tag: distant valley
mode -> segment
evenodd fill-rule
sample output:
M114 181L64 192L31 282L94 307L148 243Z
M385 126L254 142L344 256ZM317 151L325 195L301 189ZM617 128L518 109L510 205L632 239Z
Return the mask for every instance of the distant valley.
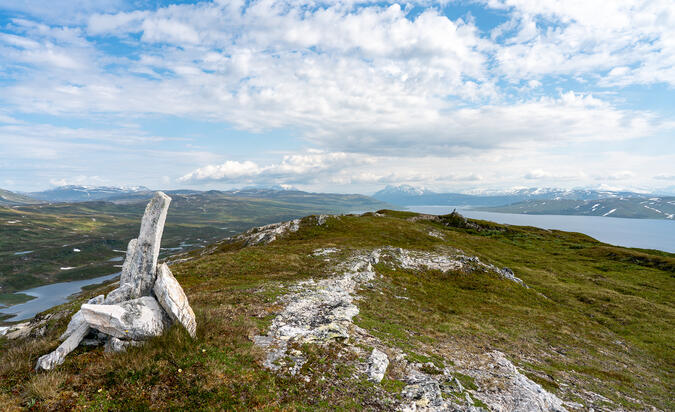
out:
M90 188L70 186L36 194L45 200L37 200L29 196L3 191L0 207L0 303L16 303L16 295L10 293L50 283L91 278L119 271L127 242L137 234L138 222L152 193L149 189L132 189ZM173 199L162 243L162 256L197 248L256 226L314 214L346 213L355 210L375 210L387 207L386 203L361 195L327 194L265 189L249 189L234 191L167 191ZM81 202L60 202L59 199L72 199L77 196L96 200Z

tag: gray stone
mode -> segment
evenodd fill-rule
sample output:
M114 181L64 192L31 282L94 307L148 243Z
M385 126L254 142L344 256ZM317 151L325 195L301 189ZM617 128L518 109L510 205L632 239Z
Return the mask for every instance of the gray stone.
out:
M554 412L566 411L562 400L525 376L499 351L493 351L484 355L484 360L475 367L464 372L475 379L479 389L474 395L489 406L491 410L507 410L517 412L543 412L547 411Z
M120 285L129 284L132 288L131 298L135 298L149 295L155 282L156 274L156 268L165 221L171 198L161 192L156 192L146 208L142 221L139 236L135 243L132 239L129 245L120 280Z
M30 326L29 322L22 323L10 326L6 331L6 338L9 340L22 339L28 337L32 329Z
M89 331L89 326L86 324L82 324L76 329L70 335L57 349L50 353L39 358L36 365L36 370L41 370L39 369L48 370L55 368L54 367L63 363L66 356L76 348Z
M270 243L282 236L288 233L297 232L300 227L300 219L296 219L291 221L276 223L254 228L234 238L238 240L244 241L245 245L250 246Z
M402 398L408 402L407 410L415 410L421 408L426 408L432 411L443 410L445 405L438 381L428 375L415 371L405 379L408 385L404 387L401 393Z
M386 372L387 368L389 364L389 360L386 354L376 348L374 348L369 358L368 370L367 371L370 380L378 383L382 381Z
M194 313L182 288L171 272L168 266L164 263L158 267L156 280L153 289L156 298L160 305L173 320L183 325L190 335L194 338L196 335L196 321Z
M138 346L142 344L142 342L130 340L122 340L115 337L111 337L106 343L104 349L105 352L110 353L121 352L126 351L127 348L131 346Z
M69 323L65 332L58 338L62 341L66 340L74 331L80 328L80 326L86 324L86 323L82 314L81 311L77 311L72 317ZM86 304L100 304L104 302L104 295L100 295L95 297L88 300Z
M94 305L86 304L82 306L81 310L88 325L111 336L127 340L142 340L161 335L170 322L168 318L156 300L148 296L139 298L113 305Z
M105 298L102 304L114 304L133 299L131 297L133 290L131 285L127 283L123 283L117 288L110 292Z

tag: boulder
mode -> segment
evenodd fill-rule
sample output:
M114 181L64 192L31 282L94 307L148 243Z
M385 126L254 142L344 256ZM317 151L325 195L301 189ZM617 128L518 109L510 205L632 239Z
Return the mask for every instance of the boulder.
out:
M374 382L381 382L386 372L387 368L389 364L389 360L386 354L378 349L374 348L369 358L368 367L367 371L369 379Z
M156 300L148 296L139 298L112 305L100 305L88 304L82 305L81 311L86 321L89 326L111 336L125 340L142 340L161 335L170 322L168 318Z
M65 332L58 338L62 341L66 340L76 330L80 328L80 326L86 324L86 323L82 314L81 311L77 311L72 317L69 323ZM99 295L87 301L87 304L102 304L104 301L104 295Z
M169 269L168 265L164 263L158 267L156 280L153 289L156 299L172 320L183 325L190 335L194 338L196 335L196 321L194 313L182 288Z
M32 329L29 322L25 322L10 326L5 332L6 336L8 340L23 339L29 336Z
M155 282L156 274L156 268L165 221L171 198L162 192L156 192L146 208L141 224L140 234L135 243L132 239L129 245L120 280L120 284L130 284L132 288L131 298L136 298L149 295Z

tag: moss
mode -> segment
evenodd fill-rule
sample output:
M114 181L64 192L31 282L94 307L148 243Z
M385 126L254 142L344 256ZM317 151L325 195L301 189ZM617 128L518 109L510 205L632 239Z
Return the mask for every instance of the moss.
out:
M476 390L477 386L473 377L458 372L454 372L453 375L460 382L464 388L471 390Z
M396 379L392 379L385 376L381 382L381 386L387 391L391 393L398 394L401 392L406 385L406 383Z

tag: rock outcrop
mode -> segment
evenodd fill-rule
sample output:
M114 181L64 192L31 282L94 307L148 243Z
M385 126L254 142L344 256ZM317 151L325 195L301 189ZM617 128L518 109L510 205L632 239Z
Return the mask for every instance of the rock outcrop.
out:
M171 198L161 192L157 192L147 206L141 224L139 238L130 240L120 279L120 286L105 296L101 295L91 299L73 316L66 330L61 336L62 344L54 351L37 359L36 369L52 369L63 362L66 356L81 344L104 344L107 352L124 351L127 347L142 344L142 341L160 335L175 321L183 325L193 338L196 334L196 322L195 317L184 292L166 264L162 264L158 271L157 264L163 230Z
M389 364L389 360L386 354L376 348L374 348L371 353L369 360L368 369L367 371L369 379L374 382L381 382L386 372L387 368Z
M362 287L372 289L377 278L374 265L382 265L412 270L431 270L492 274L527 287L512 271L481 262L477 257L468 256L458 250L441 253L386 247L373 250L358 252L345 260L336 261L333 274L322 274L322 279L302 281L291 287L291 293L280 298L285 305L272 322L265 335L254 337L253 341L267 353L263 365L271 370L298 375L307 361L303 352L297 349L308 343L321 345L341 341L345 350L356 354L359 360L355 366L371 381L378 384L390 373L396 373L405 386L400 391L398 399L391 399L391 410L408 411L485 411L485 404L490 410L507 411L546 411L561 412L566 410L561 400L521 373L501 352L475 353L461 353L466 361L451 367L439 367L430 362L424 364L408 361L408 355L399 348L390 346L351 322L359 312L357 294ZM329 261L338 250L318 249L311 254ZM475 388L464 387L456 377L463 375L475 379ZM368 352L364 352L362 346L374 347Z

